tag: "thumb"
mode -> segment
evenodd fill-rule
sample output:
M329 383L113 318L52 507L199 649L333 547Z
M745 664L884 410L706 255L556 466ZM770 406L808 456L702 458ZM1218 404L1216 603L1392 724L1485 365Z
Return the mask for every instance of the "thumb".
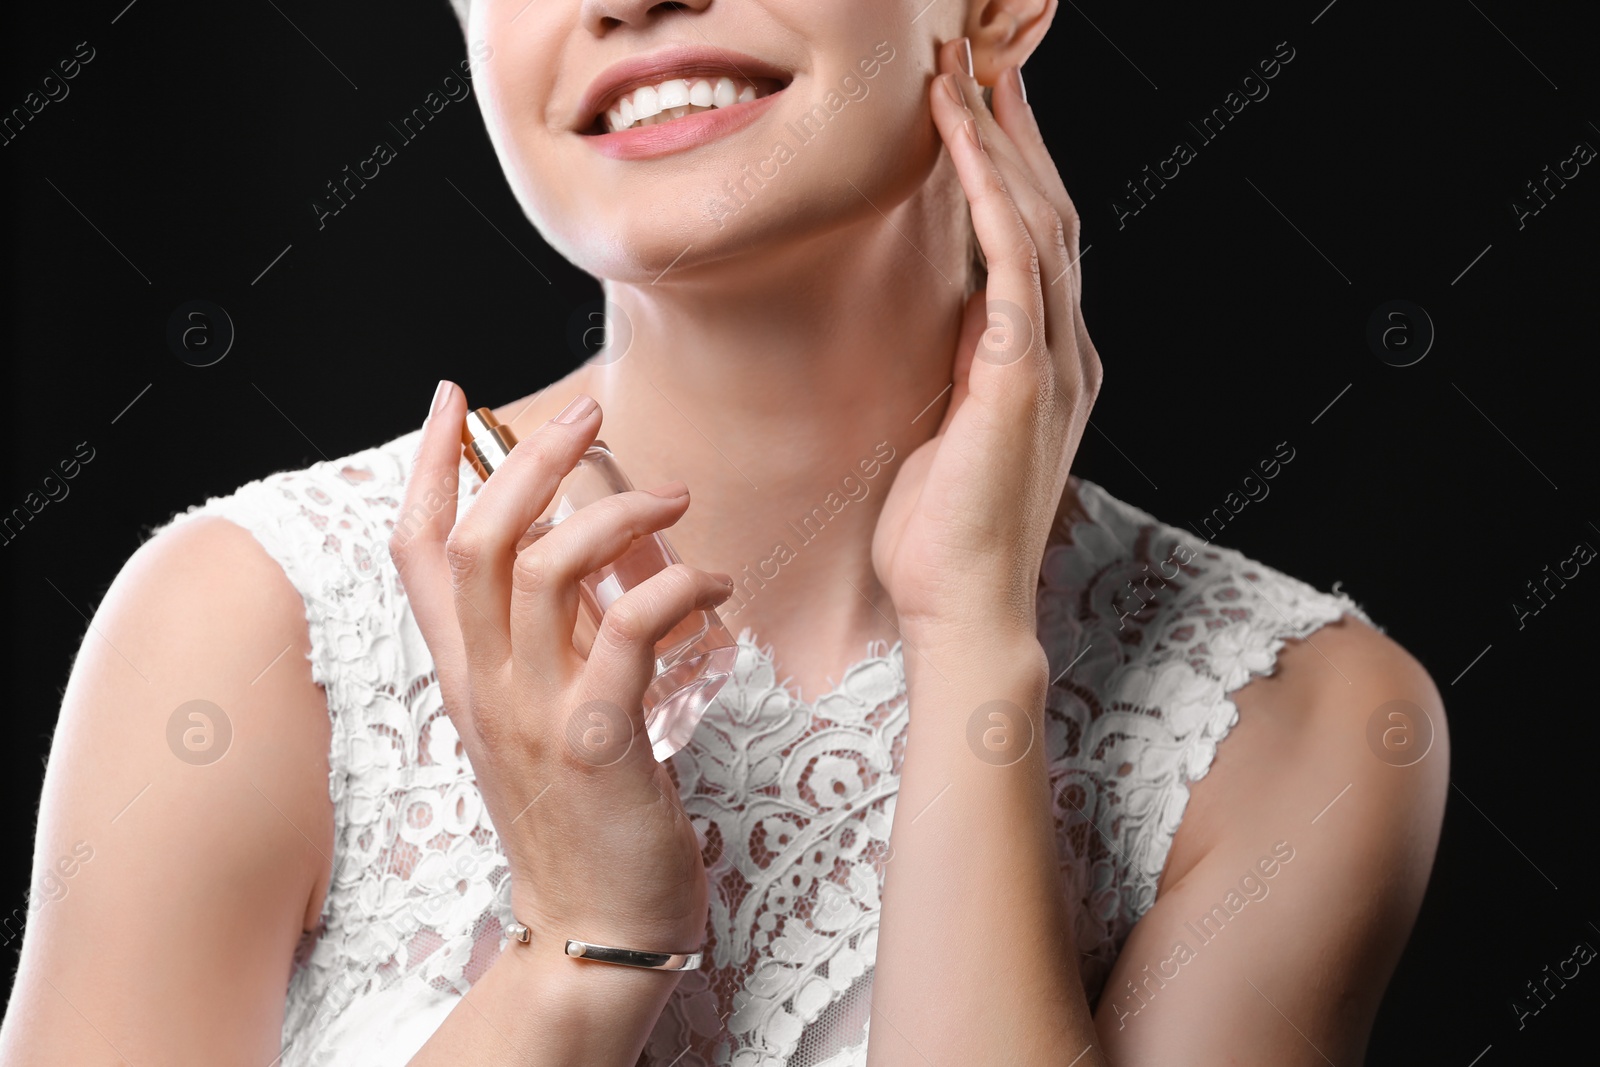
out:
M952 371L952 396L938 431L942 435L949 426L957 410L967 395L969 378L976 351L988 324L986 293L982 288L969 295L963 310L963 316Z

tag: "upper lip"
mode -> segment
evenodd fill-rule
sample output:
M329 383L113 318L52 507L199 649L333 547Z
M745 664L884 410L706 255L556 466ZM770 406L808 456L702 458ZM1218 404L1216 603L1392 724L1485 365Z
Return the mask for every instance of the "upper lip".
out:
M577 107L574 129L582 133L593 127L603 111L626 91L674 78L690 78L698 76L725 76L749 79L772 79L786 85L790 79L789 72L757 58L730 49L682 46L664 49L657 52L620 61L602 71L586 90Z

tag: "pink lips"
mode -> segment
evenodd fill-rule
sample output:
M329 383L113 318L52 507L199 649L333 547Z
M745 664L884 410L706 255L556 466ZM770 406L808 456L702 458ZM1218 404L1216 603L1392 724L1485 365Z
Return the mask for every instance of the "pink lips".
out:
M791 73L756 57L724 48L697 46L674 46L614 63L594 79L578 103L570 127L602 154L617 159L647 159L689 149L730 134L752 122L764 112L770 100L789 84ZM593 123L605 121L601 112L623 89L678 78L712 77L727 76L758 83L769 81L778 87L772 92L755 100L648 126L611 133L592 134Z
M694 148L731 134L755 122L782 90L754 100L699 113L666 122L609 133L586 136L584 140L603 155L614 159L635 160L654 158Z

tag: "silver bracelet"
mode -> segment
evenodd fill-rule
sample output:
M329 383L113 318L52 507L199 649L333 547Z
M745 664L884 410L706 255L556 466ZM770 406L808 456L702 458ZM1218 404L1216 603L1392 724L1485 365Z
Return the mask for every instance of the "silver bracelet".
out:
M600 962L663 971L684 971L700 969L704 953L670 953L635 950L599 945L573 939L566 939L564 951L567 956ZM532 941L532 930L524 924L514 921L505 930L510 939L526 944Z

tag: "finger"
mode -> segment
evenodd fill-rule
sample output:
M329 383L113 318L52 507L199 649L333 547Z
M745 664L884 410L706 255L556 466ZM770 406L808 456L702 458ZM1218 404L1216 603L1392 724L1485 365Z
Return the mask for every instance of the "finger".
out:
M1081 299L1081 274L1076 266L1080 256L1081 219L1062 178L1058 167L1044 142L1034 110L1027 101L1019 68L1011 67L999 79L993 95L993 114L998 123L1009 135L1010 141L1031 173L1036 185L1055 207L1063 222L1066 248L1072 275L1069 280L1074 288L1074 299Z
M990 107L985 104L982 85L967 71L964 57L967 50L962 38L941 45L939 57L940 71L956 75L964 104L978 120L981 146L999 162L1026 176L1029 183L1034 182L1031 170L1006 129L1000 125ZM996 87L993 93L998 94L1000 90Z
M1027 104L1018 68L1004 70L993 92L993 111L983 105L979 85L966 74L960 51L947 46L940 58L963 89L964 101L977 104L972 108L985 150L993 157L1034 239L1040 262L1043 305L1045 309L1045 340L1058 381L1066 387L1066 396L1091 399L1098 391L1101 373L1098 357L1087 336L1081 310L1081 273L1077 268L1079 219L1058 170L1045 147L1031 108Z
M581 395L564 411L516 443L509 454L479 491L474 502L446 539L446 552L456 593L456 609L469 662L486 666L503 663L511 657L510 610L512 572L519 542L552 499L561 479L569 473L597 434L601 419L597 403Z
M646 689L653 678L656 664L655 645L692 611L710 609L727 598L733 590L733 580L679 563L670 565L626 592L606 610L585 668L584 689L592 697L604 698L637 716L636 725L643 730L642 700Z
M450 381L440 381L432 408L422 429L398 518L389 540L389 553L395 564L413 614L435 662L442 687L454 696L465 682L463 642L458 623L445 543L456 518L461 459L459 426L465 414L465 398L460 388Z
M1019 67L1011 67L1003 74L995 88L993 113L996 120L1010 135L1010 140L1033 174L1037 186L1055 206L1061 220L1067 261L1060 276L1045 279L1048 288L1061 288L1069 298L1074 343L1071 347L1078 361L1077 372L1091 398L1099 392L1102 374L1098 353L1088 335L1082 313L1081 220L1053 158L1044 142L1033 108L1028 104Z
M1000 153L1006 146L997 139L991 146L999 169L1018 212L1028 229L1038 258L1040 294L1045 316L1043 343L1053 354L1063 338L1069 337L1073 318L1073 301L1071 289L1061 283L1069 272L1069 256L1065 241L1065 223L1054 207L1033 184L1022 165ZM979 107L980 116L986 113Z
M1069 333L1072 320L1070 291L1065 285L1051 289L1050 282L1062 279L1067 273L1070 260L1065 238L1064 221L1052 200L1046 196L1030 164L984 102L979 84L966 73L958 52L947 45L941 58L949 67L948 72L956 78L964 101L975 120L982 145L1001 173L1007 189L1033 240L1041 274L1041 291L1046 316L1043 340L1050 347Z
M1041 374L1048 363L1043 292L1040 282L1040 258L1032 235L996 162L977 142L975 119L959 99L959 88L952 74L940 74L932 91L932 114L948 149L969 204L974 229L989 266L985 293L987 316L991 326L980 349L981 364L1007 364L1023 361ZM969 392L974 395L997 388L1010 398L1008 416L1021 416L1017 409L1032 403L1032 390L1007 388L986 383L1010 380L1010 376L996 376L975 362L969 377Z
M970 294L966 302L953 365L951 395L935 437L940 436L948 429L969 392L969 382L972 363L983 333L987 327L986 294L980 289Z
M631 491L613 495L582 508L519 553L513 570L511 616L513 650L518 662L549 663L553 655L564 660L578 656L570 639L577 619L579 580L618 560L640 538L670 526L683 515L689 504L688 488L681 481L654 491Z

